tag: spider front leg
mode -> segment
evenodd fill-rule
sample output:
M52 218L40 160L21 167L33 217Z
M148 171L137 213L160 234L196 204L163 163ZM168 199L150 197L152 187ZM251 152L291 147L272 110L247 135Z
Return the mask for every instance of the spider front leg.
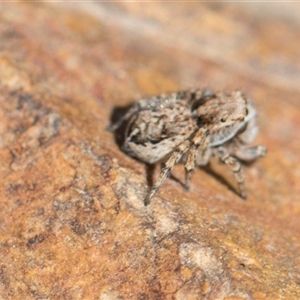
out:
M206 164L209 159L210 154L209 153L209 139L208 137L209 131L203 128L200 128L196 133L192 140L191 139L191 144L185 165L185 190L189 190L191 178L195 167L196 160L206 161L203 163Z
M228 153L223 147L219 147L217 154L218 156L220 161L226 165L230 166L238 186L238 191L242 198L246 200L247 196L245 185L245 180L241 165L239 161Z
M235 156L241 160L244 161L250 161L254 160L259 157L265 156L265 155L267 152L266 148L264 146L260 146L260 145L258 146L252 146L248 147L242 146L238 148L234 151L234 156Z
M155 183L148 193L144 201L145 205L149 204L151 199L155 194L166 178L167 177L169 176L170 172L174 166L178 163L184 154L189 150L191 142L188 140L186 140L180 144L166 161L160 174L158 179L157 179Z

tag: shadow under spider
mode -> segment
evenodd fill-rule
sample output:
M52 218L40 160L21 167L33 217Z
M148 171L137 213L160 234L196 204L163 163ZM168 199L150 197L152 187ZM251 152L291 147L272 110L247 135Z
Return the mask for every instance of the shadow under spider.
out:
M208 165L194 168L196 173L197 169L201 169L214 178L220 183L225 186L232 192L238 196L243 200L247 200L242 198L241 198L237 190L232 183L220 174L211 168L212 167L208 163ZM146 164L146 169L145 167L147 182L148 188L150 189L153 185L155 181L154 178L155 169L156 165L154 165ZM171 173L169 177L171 179L180 185L184 191L188 191L190 190L186 190L186 187L184 182L177 177ZM161 170L163 168L163 164L161 164L160 166Z
M201 169L205 171L208 174L213 177L220 183L225 186L232 192L237 195L242 199L244 200L245 199L241 198L238 192L230 182L230 181L225 178L220 174L211 168L211 167L209 164L205 166L201 166Z
M198 168L199 169L203 170L208 174L214 178L220 183L225 186L232 192L238 196L240 197L239 193L238 192L235 188L230 182L230 181L225 178L220 174L212 169L210 165L208 163L208 165L194 168L196 173ZM184 182L181 181L181 180L171 173L169 178L173 180L181 186L184 191L188 191L190 190L186 190ZM193 178L191 181L191 186L192 184L192 182ZM152 181L153 183L153 178Z
M124 106L118 106L114 107L112 112L110 116L110 124L107 128L108 131L111 131L111 126L119 121L129 110L135 103L133 102L128 105ZM125 121L124 121L121 125L116 131L112 132L114 135L115 141L119 148L123 151L122 149L122 145L124 144L127 125L129 120Z
M225 173L225 177L217 171L213 169L209 163L207 164L209 165L199 167L205 171L205 172L213 177L222 184L224 185L231 191L244 201L248 200L243 198L242 198L240 194L239 194L236 186L230 182L229 176L231 176L232 179L232 172L228 171L228 168L225 166L224 170L225 168L227 175ZM248 167L255 163L254 159L253 161L240 161L242 169L243 172L245 168L243 167ZM222 166L224 166L224 164L217 161L217 164L219 164Z

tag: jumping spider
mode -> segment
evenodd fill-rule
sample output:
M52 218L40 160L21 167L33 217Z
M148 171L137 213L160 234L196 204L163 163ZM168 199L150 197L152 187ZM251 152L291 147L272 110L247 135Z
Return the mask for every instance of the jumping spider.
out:
M246 199L247 195L240 161L251 161L266 154L266 148L262 146L247 146L255 137L258 130L256 126L256 110L250 101L239 90L228 93L220 92L215 93L207 89L201 90L197 89L193 91L182 91L175 93L169 93L146 99L142 99L134 104L122 118L110 127L111 132L116 130L126 121L125 139L122 149L129 155L149 164L164 163L161 172L155 183L150 189L145 199L145 205L149 204L151 199L155 194L175 165L182 160L185 168L185 190L189 189L191 177L195 167L207 165L211 156L217 157L219 161L229 166L233 173L238 186L238 191L242 198Z

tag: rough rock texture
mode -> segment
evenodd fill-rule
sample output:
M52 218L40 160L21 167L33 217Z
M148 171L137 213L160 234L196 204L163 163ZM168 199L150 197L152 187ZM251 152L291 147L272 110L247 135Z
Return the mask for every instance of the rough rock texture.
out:
M300 135L300 86L299 23L282 21L275 13L266 19L241 5L181 3L135 3L11 4L1 2L0 10L0 299L222 299L231 300L266 299L300 299L300 167L299 163ZM176 180L168 179L150 205L144 208L143 199L147 188L146 167L120 151L112 134L106 131L114 108L127 105L139 97L194 86L209 86L215 89L241 89L254 98L259 114L260 133L255 143L267 145L269 152L266 157L245 168L249 198L243 202L223 179L231 182L229 173L215 165L215 171L196 170L190 192L185 192ZM181 182L184 178L183 167L178 165L172 174Z

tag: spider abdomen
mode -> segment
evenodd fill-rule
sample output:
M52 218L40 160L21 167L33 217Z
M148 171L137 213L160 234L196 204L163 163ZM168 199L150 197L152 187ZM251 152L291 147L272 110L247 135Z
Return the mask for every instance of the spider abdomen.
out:
M134 156L139 159L150 164L153 164L162 160L172 152L175 147L190 137L193 132L197 129L196 121L189 115L191 115L189 107L185 105L179 105L170 101L170 103L165 104L163 108L157 107L154 111L149 108L141 111L130 121L127 130L127 136L124 143L124 150L130 153L134 153Z

